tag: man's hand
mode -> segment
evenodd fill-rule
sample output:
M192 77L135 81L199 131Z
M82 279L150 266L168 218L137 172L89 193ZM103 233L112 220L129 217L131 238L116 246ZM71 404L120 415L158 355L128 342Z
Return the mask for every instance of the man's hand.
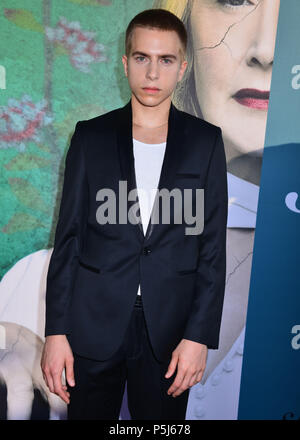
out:
M200 343L185 339L182 339L172 354L172 358L165 376L167 379L174 374L177 364L177 374L174 381L168 390L168 394L174 397L178 396L184 391L198 382L200 382L206 366L207 356L208 351L207 346Z
M62 383L62 377L63 369L66 368L66 380L71 387L75 385L73 365L74 361L72 350L65 335L48 335L46 339L44 346L40 365L42 370L44 379L50 391L60 396L62 400L68 404L70 403L70 393L67 392L67 386Z

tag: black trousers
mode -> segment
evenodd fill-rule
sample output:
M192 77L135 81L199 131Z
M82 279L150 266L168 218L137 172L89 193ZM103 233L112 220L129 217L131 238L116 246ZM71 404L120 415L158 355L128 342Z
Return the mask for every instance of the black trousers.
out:
M122 403L126 380L127 380L127 395L128 407L132 420L185 420L185 416L189 393L189 388L175 398L166 393L176 377L177 369L170 378L163 377L167 371L171 358L166 362L159 362L155 357L151 346L144 316L141 298L138 296L133 310L129 325L120 348L110 359L103 361L92 360L81 356L73 352L74 360L75 387L71 387L67 384L70 395L70 402L68 406L68 419L109 420L118 420Z

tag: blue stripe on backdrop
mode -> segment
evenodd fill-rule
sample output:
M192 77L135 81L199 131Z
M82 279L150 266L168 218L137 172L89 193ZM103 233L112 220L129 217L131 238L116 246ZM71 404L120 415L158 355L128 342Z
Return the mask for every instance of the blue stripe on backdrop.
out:
M291 410L295 416L300 417L300 337L292 333L292 329L298 325L300 334L300 214L291 210L294 204L287 202L290 206L289 209L285 201L293 198L290 194L300 188L300 144L291 144L267 149L264 153L263 180L260 191L259 212L256 231L246 330L245 345L239 405L239 419L280 419Z

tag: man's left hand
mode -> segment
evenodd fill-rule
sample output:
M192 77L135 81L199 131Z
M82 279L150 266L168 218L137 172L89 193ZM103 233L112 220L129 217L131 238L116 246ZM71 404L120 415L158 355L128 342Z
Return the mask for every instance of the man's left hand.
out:
M172 358L165 376L167 378L173 375L177 365L177 374L172 384L168 390L168 394L174 397L178 396L184 391L201 381L206 365L208 351L207 346L200 343L185 339L182 339L172 354Z

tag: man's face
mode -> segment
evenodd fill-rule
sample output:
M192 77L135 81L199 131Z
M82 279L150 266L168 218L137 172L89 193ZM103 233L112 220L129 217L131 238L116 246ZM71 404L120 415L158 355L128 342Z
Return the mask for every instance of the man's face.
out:
M123 54L122 61L124 66L125 74L128 78L129 85L133 94L140 103L147 106L157 106L171 95L176 86L177 82L181 80L187 65L187 61L182 61L181 50L181 41L175 31L165 31L154 29L147 29L138 27L133 30L131 45L131 52L128 58ZM151 90L147 88L156 88L156 90Z

